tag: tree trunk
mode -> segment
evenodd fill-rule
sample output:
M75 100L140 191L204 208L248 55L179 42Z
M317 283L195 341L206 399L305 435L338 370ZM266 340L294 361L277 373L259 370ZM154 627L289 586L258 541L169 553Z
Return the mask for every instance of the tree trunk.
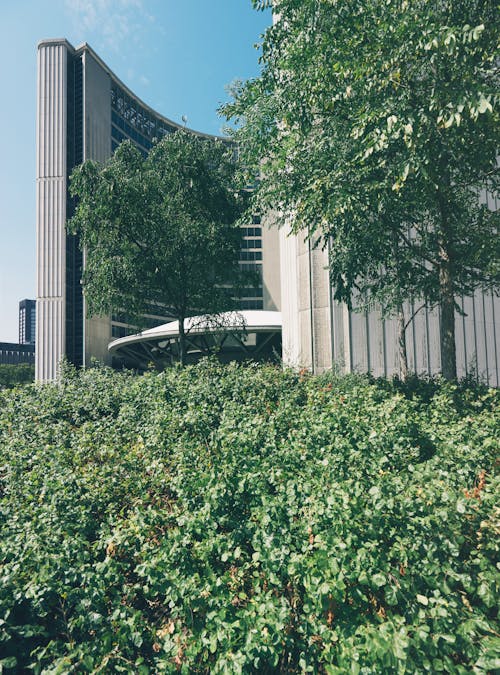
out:
M444 192L438 190L437 197L441 218L441 230L438 237L439 279L439 289L441 316L440 329L441 372L444 378L449 381L456 380L457 375L456 362L455 329L455 308L453 282L452 257L452 231L449 224L449 204ZM446 170L444 166L442 175L446 176Z
M443 377L449 381L456 380L457 376L456 361L455 330L455 308L452 279L451 274L449 260L444 260L440 266L439 273L441 319L440 324L440 336L441 368Z
M406 381L408 374L408 365L406 343L406 329L403 305L402 299L400 295L400 291L402 286L401 279L401 271L399 261L400 246L401 244L397 229L393 229L392 238L392 250L393 258L396 264L396 268L399 288L398 290L397 305L398 348L399 358L399 376L402 381Z
M182 367L184 367L186 359L186 340L184 326L184 316L178 318L179 324L179 362Z
M408 376L408 366L406 342L406 329L404 313L402 304L399 304L397 314L398 338L399 364L399 376L402 381L406 381Z

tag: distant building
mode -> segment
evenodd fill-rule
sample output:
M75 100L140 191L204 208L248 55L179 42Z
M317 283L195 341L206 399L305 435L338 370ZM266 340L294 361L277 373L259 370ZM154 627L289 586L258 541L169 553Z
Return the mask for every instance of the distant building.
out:
M0 342L0 364L2 365L35 364L35 344L20 344L4 342Z
M36 328L36 301L32 299L22 299L19 304L19 344L35 344Z

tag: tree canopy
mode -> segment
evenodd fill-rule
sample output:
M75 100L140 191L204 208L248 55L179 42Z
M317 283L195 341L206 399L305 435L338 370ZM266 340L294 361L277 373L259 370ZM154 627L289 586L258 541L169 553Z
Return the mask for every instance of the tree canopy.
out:
M226 144L180 131L164 137L144 159L139 150L128 141L122 144L104 167L90 160L74 170L71 181L71 193L79 199L76 211L68 226L79 237L86 256L83 282L89 315L125 312L140 326L142 317L153 303L163 308L164 313L179 320L180 342L180 361L184 358L184 318L197 313L217 313L234 308L234 297L238 290L240 275L238 261L241 236L236 222L243 208L243 197L235 191L235 166L231 149Z
M255 198L261 208L277 208L281 224L291 220L295 231L320 234L323 245L329 244L331 277L336 298L350 303L356 292L364 301L379 302L387 313L398 312L404 299L421 300L440 307L442 373L448 378L456 377L454 334L455 295L472 293L475 288L498 286L498 218L479 197L498 190L498 27L496 3L490 0L416 0L410 3L403 0L275 0L273 5L277 21L264 35L261 77L233 87L233 102L224 107L225 115L242 125L236 133L244 166L261 176ZM254 5L261 9L271 3L255 0Z

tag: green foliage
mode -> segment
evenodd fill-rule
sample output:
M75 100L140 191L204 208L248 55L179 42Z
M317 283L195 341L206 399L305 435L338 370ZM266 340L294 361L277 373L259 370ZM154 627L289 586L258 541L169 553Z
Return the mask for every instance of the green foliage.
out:
M6 672L161 673L311 672L316 673L486 673L498 669L498 593L499 513L497 504L498 391L439 382L381 383L364 377L310 376L263 366L222 365L204 360L196 366L137 377L104 369L81 372L66 367L60 383L0 391L0 509L1 515L0 662Z
M233 102L223 107L224 114L242 125L236 134L244 166L262 177L254 196L262 210L278 209L277 220L309 236L315 233L329 250L332 282L336 299L363 305L378 302L387 313L398 312L403 301L410 298L441 306L443 372L448 377L456 377L454 337L454 295L469 294L476 288L499 285L498 216L477 198L482 189L495 194L499 187L498 50L499 28L497 3L492 0L349 0L276 0L273 7L279 19L264 35L261 77L233 87ZM267 5L255 0L256 9Z
M12 387L21 384L29 383L34 381L35 373L35 367L31 364L0 364L0 387Z

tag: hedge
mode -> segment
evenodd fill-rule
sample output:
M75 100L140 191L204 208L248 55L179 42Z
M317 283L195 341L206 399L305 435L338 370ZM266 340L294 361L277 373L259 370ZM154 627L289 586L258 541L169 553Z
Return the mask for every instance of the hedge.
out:
M209 360L185 369L138 376L97 368L78 374L68 368L60 383L0 391L0 575L0 662L5 673L274 673L488 673L500 668L497 604L499 577L498 437L498 391L416 379L405 385L355 376L311 376L264 366L221 365Z

